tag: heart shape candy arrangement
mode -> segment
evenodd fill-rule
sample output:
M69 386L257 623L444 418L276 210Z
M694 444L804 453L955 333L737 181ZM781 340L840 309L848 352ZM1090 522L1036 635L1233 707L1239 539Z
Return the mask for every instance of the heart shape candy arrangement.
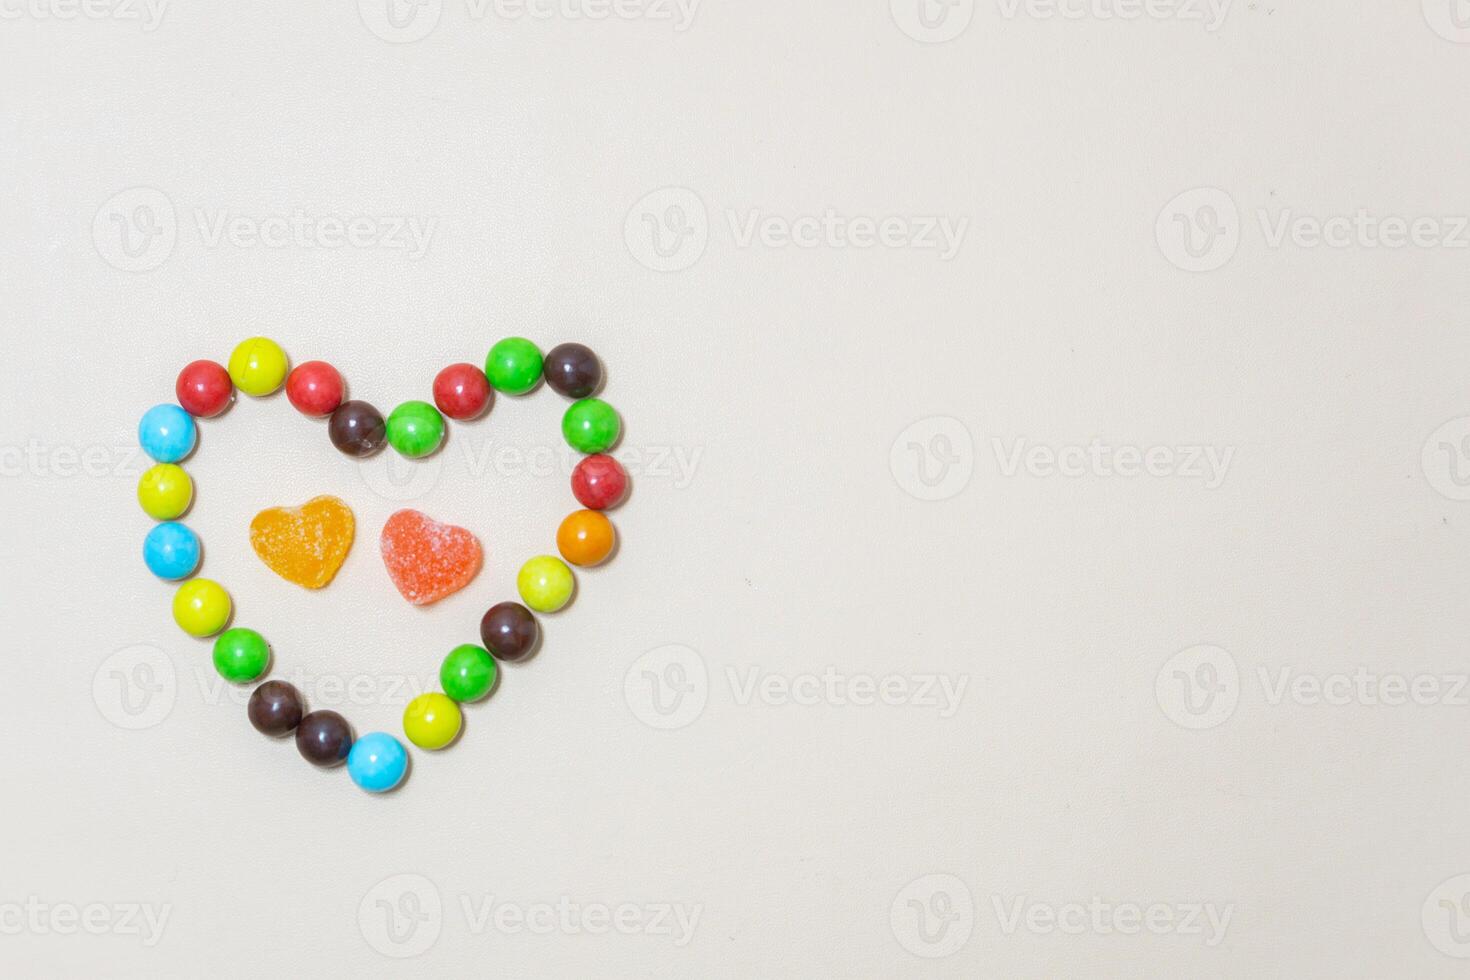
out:
M553 614L570 602L576 585L571 565L590 566L604 561L614 549L615 531L602 511L619 504L627 492L627 472L605 452L617 442L621 425L616 411L594 395L603 380L597 356L580 344L561 344L544 355L526 338L505 338L490 349L484 370L464 362L442 369L433 382L434 404L408 400L385 417L365 401L346 400L342 376L326 362L310 361L291 369L285 352L270 339L255 337L236 346L226 367L208 360L190 362L177 377L175 402L149 408L139 425L140 444L157 463L141 476L137 493L142 509L157 522L143 542L145 563L161 579L180 582L172 602L173 619L191 637L214 637L213 662L220 675L232 683L254 684L269 671L273 654L259 631L230 625L234 602L219 583L194 576L203 555L198 535L179 520L193 504L193 481L179 464L194 451L198 438L196 419L217 416L233 404L235 389L260 399L284 386L290 403L307 417L326 418L330 439L343 454L362 459L387 445L411 460L437 451L445 438L446 418L470 422L487 412L497 391L508 396L529 393L541 382L573 400L562 418L563 438L585 456L571 474L573 494L584 507L563 520L556 537L560 555L533 556L517 573L520 601L497 602L481 618L478 644L461 644L448 653L439 672L443 691L420 694L404 709L403 728L408 741L426 750L444 749L458 737L464 720L461 705L485 698L496 684L500 663L524 660L539 644L540 628L534 613ZM325 768L344 762L352 781L368 792L385 792L399 786L408 772L408 750L395 736L379 731L356 737L349 722L334 710L309 710L299 690L284 681L268 680L252 690L247 717L260 732L277 738L294 733L297 748L308 761ZM311 590L328 586L352 548L356 521L345 501L320 495L297 507L270 507L251 521L250 541L262 561L281 578ZM484 563L481 545L468 529L441 523L415 510L401 510L388 518L378 541L385 568L396 589L413 605L429 605L467 586Z

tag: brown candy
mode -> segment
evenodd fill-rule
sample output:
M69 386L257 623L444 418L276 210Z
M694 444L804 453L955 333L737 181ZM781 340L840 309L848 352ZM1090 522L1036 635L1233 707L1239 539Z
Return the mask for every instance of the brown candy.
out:
M261 733L274 737L284 736L297 728L303 717L304 705L300 693L290 684L276 679L260 685L252 694L248 702L247 711L250 722Z
M602 382L602 368L595 353L585 346L577 343L564 343L555 347L545 356L543 370L547 384L559 393L568 397L580 399L591 396Z
M328 434L334 446L347 455L355 457L366 457L376 452L386 441L387 430L384 418L380 412L369 403L358 400L345 401L333 411L328 422Z
M345 718L336 712L328 710L318 710L307 714L296 728L296 745L301 755L316 766L333 766L345 760L353 742L352 730Z
M516 661L528 655L536 646L539 636L539 625L530 611L524 606L515 602L502 602L490 608L483 616L480 629L483 645L499 660Z

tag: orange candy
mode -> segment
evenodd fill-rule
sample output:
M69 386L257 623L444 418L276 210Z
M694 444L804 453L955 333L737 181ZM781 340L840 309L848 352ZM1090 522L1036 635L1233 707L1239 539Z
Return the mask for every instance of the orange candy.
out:
M423 605L435 602L465 587L479 571L482 561L482 549L476 538L465 528L437 522L417 510L405 509L394 513L385 524L380 539L382 556L391 579L401 594L412 604Z
M293 508L277 507L264 510L257 514L250 524L251 546L269 568L288 581L310 589L320 589L330 582L342 564L353 542L355 527L354 514L340 498L325 495L313 498L302 506Z
M568 515L561 524L557 533L557 546L563 557L572 564L580 566L591 566L600 563L610 554L615 542L615 532L609 520L598 511L583 509Z

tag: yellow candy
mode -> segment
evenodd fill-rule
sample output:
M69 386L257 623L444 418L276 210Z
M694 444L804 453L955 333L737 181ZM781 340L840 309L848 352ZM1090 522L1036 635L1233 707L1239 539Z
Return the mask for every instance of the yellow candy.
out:
M404 731L409 740L421 748L435 750L445 747L458 735L463 720L459 706L445 694L434 692L420 695L412 700L405 709L403 720Z
M193 491L192 482L187 473L177 464L155 464L142 474L137 489L137 498L143 510L151 517L158 520L172 520L182 515L190 506Z
M263 337L253 337L242 342L233 350L228 363L228 372L235 386L250 396L260 397L271 394L281 386L287 376L289 365L287 356L280 346L273 341Z
M216 582L206 579L194 579L183 584L177 591L173 600L172 611L176 622L184 631L195 637L207 637L219 632L228 623L232 609L232 602L227 592Z
M353 542L355 527L354 514L343 501L333 496L319 496L296 508L272 507L257 514L249 526L252 547L269 568L288 581L310 589L319 589L330 582L342 564Z
M535 611L546 613L555 612L567 604L573 593L574 579L570 568L558 558L543 555L528 560L518 573L517 582L518 590L525 604Z

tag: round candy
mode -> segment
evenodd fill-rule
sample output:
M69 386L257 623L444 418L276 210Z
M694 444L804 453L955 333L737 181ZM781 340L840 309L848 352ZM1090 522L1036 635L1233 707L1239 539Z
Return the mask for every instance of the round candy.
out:
M485 374L480 368L468 363L456 363L445 368L435 377L432 388L434 401L439 410L447 417L457 420L468 420L478 417L493 400L493 391Z
M344 396L344 384L340 373L331 365L323 361L315 360L302 363L291 370L286 381L286 391L288 400L298 411L310 417L321 417L331 414L341 403Z
M502 602L490 608L485 614L480 625L480 634L485 647L499 659L510 661L520 660L533 650L539 638L539 626L534 616L525 606L515 602Z
M180 523L169 521L154 526L147 535L144 542L144 559L149 570L159 577L168 580L175 580L187 577L197 569L200 560L201 546L198 536L186 526Z
M296 728L296 745L301 755L314 765L326 767L335 765L346 759L354 740L349 723L339 713L329 710L316 710L305 715Z
M601 383L603 374L601 365L596 355L587 347L578 343L564 343L555 347L546 354L543 371L548 385L556 391L568 397L580 399L592 395Z
M573 470L571 482L574 496L584 507L594 510L603 510L614 506L622 500L627 490L628 478L622 466L612 457L602 454L596 454L583 459Z
M394 449L406 458L419 458L430 454L439 448L445 436L445 425L443 417L435 407L423 401L411 400L398 405L390 414L386 422L387 440Z
M158 520L171 520L180 516L187 510L192 500L192 481L184 470L175 464L162 463L152 466L141 475L137 490L137 496L142 509L150 516Z
M386 424L380 412L367 402L357 400L345 401L332 413L328 425L329 436L334 446L345 454L355 457L366 457L376 452L386 439Z
M552 556L538 556L527 561L520 570L517 577L518 590L525 604L533 610L544 613L554 612L565 606L572 596L575 581L569 567L559 559Z
M232 628L219 635L213 647L213 663L218 673L225 679L233 683L247 683L255 680L267 671L270 659L270 649L264 638L256 631L246 628Z
M139 423L138 434L140 445L147 454L158 462L167 463L177 462L188 456L195 446L197 436L196 425L192 416L180 406L170 403L162 403L151 408L146 412Z
M304 703L300 694L294 686L283 681L273 680L263 684L253 692L248 702L247 713L252 726L262 733L272 737L282 736L294 730L301 722L304 712Z
M271 394L279 388L286 377L289 365L288 358L280 346L273 341L263 337L254 337L241 342L233 351L228 362L228 372L235 386L248 395L262 397Z
M559 551L568 562L580 566L592 566L600 563L608 556L614 546L615 536L613 525L603 514L594 510L579 510L567 516L558 528L557 543Z
M615 410L605 402L596 398L586 398L571 404L563 416L562 427L564 438L572 448L584 453L602 453L616 443L620 430L620 420Z
M628 490L628 474L620 462L609 456L599 453L583 459L572 472L572 494L581 505L592 510L606 510L619 504Z
M185 632L196 637L207 637L219 632L228 622L232 608L230 596L219 583L206 579L195 579L182 584L174 595L172 610L175 621Z
M355 784L368 792L377 793L387 792L401 783L406 774L408 765L408 755L402 743L388 733L372 732L362 736L352 744L347 759L347 767L349 775Z
M512 395L525 393L534 388L542 373L543 359L539 349L530 341L524 338L512 337L497 342L491 349L487 357L485 372L490 383L496 390Z
M477 701L488 693L495 682L497 670L494 660L486 649L472 644L463 644L453 649L446 657L441 667L440 675L441 685L448 696L459 702Z
M416 745L427 750L436 750L447 746L458 735L462 722L461 712L454 700L442 693L433 692L419 695L408 704L403 715L403 725L406 736Z
M176 380L176 396L179 404L193 416L207 418L220 414L231 402L233 395L233 384L226 369L216 362L208 360L197 360L187 364Z

